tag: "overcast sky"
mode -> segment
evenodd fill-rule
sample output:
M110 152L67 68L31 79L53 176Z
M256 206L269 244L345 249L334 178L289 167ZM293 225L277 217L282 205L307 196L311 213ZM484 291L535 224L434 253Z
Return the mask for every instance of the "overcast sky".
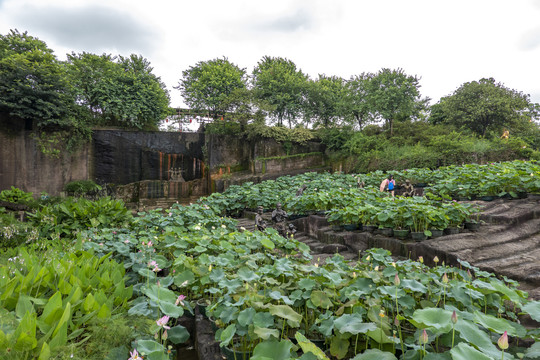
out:
M364 72L376 72L382 68L402 68L407 74L420 76L421 92L435 103L443 96L450 95L463 83L491 76L508 87L531 95L531 100L540 103L540 0L299 0L189 0L0 0L0 33L6 35L10 29L25 31L47 43L59 59L65 60L65 53L84 51L99 54L106 53L117 55L140 54L151 62L155 74L163 80L170 90L172 106L183 106L180 92L172 87L177 85L183 71L199 62L224 56L250 73L263 56L282 57L292 60L300 69L315 79L318 74L335 75L345 78Z

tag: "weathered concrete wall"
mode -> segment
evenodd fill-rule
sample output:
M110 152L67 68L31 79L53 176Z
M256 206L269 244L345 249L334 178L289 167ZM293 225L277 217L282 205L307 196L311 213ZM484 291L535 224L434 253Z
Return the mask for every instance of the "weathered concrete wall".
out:
M173 179L173 169L181 169L183 179L187 181L204 177L203 147L204 143L204 133L150 132L142 132L115 130L100 130L93 133L93 142L92 146L93 152L91 177L98 183L126 184L146 180L159 180L168 181Z
M272 139L266 139L255 141L249 141L241 137L226 136L218 135L207 135L207 139L206 146L208 154L208 164L211 175L221 175L225 173L231 173L243 171L249 171L253 174L270 173L277 173L293 169L310 168L318 167L324 165L324 145L316 142L309 142L305 144L292 144L288 152L288 154L284 145ZM316 153L317 151L320 155L301 157L294 157L293 155L301 154ZM261 169L265 167L264 171Z
M294 156L296 155L266 159L255 159L253 162L252 172L255 174L274 173L284 173L296 169L312 169L325 166L325 156L321 153L312 154L303 156Z
M34 138L33 131L21 130L8 134L0 132L0 191L14 186L37 196L43 191L53 195L59 195L65 184L71 181L88 179L88 170L89 148L85 147L73 154L62 153L57 159L45 156L41 151Z
M208 159L208 164L211 175L212 174L223 172L223 169L227 169L227 172L241 171L249 169L252 156L252 144L241 137L214 135L207 135L206 140L206 148Z
M310 143L303 145L292 144L287 150L282 144L270 139L258 141L248 141L243 138L231 136L207 135L200 133L154 132L142 132L118 130L93 130L92 142L73 155L64 154L58 159L51 159L42 154L31 132L20 127L9 134L0 133L0 190L7 189L12 185L37 194L43 190L52 195L59 195L65 184L71 181L91 179L100 184L111 184L116 186L120 196L128 202L134 201L140 203L145 199L179 199L206 195L214 191L223 191L229 183L256 182L286 174L296 174L324 166L324 147L318 143ZM222 178L226 173L248 178ZM177 178L180 169L182 178ZM203 163L206 156L208 164ZM311 154L299 156L293 154Z

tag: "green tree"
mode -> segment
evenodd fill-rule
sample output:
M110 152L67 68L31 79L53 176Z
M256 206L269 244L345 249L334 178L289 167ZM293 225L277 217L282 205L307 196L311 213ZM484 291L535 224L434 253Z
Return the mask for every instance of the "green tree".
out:
M71 76L77 92L77 102L87 110L91 122L96 124L138 128L155 128L159 122L168 114L169 94L161 80L152 73L153 69L145 58L133 54L128 57L119 56L115 57L107 54L99 55L84 53L67 55Z
M288 121L290 128L295 123L302 110L308 77L290 60L279 57L274 58L265 55L253 70L253 90L256 98L265 101L273 108L271 114L277 119L278 125L282 126L285 119Z
M313 118L315 125L321 125L325 127L335 124L338 120L342 118L342 103L344 96L344 79L334 76L319 75L318 80L308 80L307 86L306 99L304 105L304 116L307 120Z
M238 97L238 91L246 88L246 74L245 70L232 63L225 57L222 59L217 58L212 60L200 62L186 70L182 72L182 78L176 88L180 90L186 104L195 110L202 111L200 110L208 111L209 115L215 120L234 108L234 101L229 98L232 96Z
M370 94L371 100L375 110L386 122L390 130L390 135L393 136L393 125L394 121L403 121L419 115L427 103L428 99L421 99L419 88L419 79L415 76L408 75L401 69L394 70L383 68L371 78Z
M371 88L373 86L372 79L374 75L371 73L362 73L362 74L354 76L345 84L345 89L342 104L342 111L345 117L345 120L350 120L349 122L353 124L358 124L359 129L362 129L365 125L374 120L374 116L375 108Z
M506 87L492 78L484 78L478 81L474 81L463 84L451 95L443 98L436 104L432 106L430 119L431 123L445 123L469 130L483 137L489 132L500 134L506 129L517 132L525 132L534 124L533 120L538 116L538 105L530 102L529 95Z
M26 121L35 121L40 128L49 128L64 127L69 125L68 117L74 104L74 100L64 66L53 54L44 42L27 34L27 32L22 33L12 29L8 35L0 35L0 112L8 113L11 118L16 118Z

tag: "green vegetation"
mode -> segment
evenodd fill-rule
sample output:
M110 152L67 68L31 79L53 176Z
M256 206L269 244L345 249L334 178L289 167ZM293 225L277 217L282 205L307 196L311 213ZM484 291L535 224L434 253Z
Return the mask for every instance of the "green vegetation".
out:
M348 80L334 75L321 74L312 79L291 60L283 57L263 56L251 71L240 68L225 57L199 62L183 71L177 87L190 109L187 113L214 119L206 128L207 133L230 134L251 139L256 137L273 138L284 144L319 140L325 143L334 162L340 162L348 172L363 172L420 167L431 167L467 163L481 163L519 159L540 159L539 104L531 102L530 96L489 78L464 83L450 95L429 106L430 99L422 96L419 76L407 74L404 70L383 68L377 72L353 74ZM91 127L112 126L134 129L155 130L161 120L177 111L169 108L169 95L161 79L154 74L149 62L142 55L114 56L110 54L72 53L65 62L59 61L43 41L13 29L8 35L0 35L0 110L3 130L33 128L38 132L35 137L43 153L57 158L64 149L71 150L91 136Z
M298 216L313 213L325 214L332 223L343 225L359 224L429 233L476 219L478 209L457 200L496 196L508 198L540 193L540 166L538 161L501 161L520 159L540 159L540 130L537 123L539 106L526 95L489 79L467 83L430 108L420 94L419 79L400 69L358 74L348 81L323 74L313 81L288 59L265 56L255 67L249 84L244 71L224 58L199 63L184 72L179 87L191 107L230 120L209 125L208 131L253 137L269 137L281 142L288 153L294 144L318 138L326 144L330 156L341 163L349 174L308 174L228 188L223 194L213 194L192 205L131 215L122 202L108 198L33 199L32 195L13 187L0 193L0 200L28 205L31 209L24 224L3 208L0 212L0 357L12 359L126 358L136 350L150 360L171 359L176 345L186 342L190 333L176 320L199 306L214 320L221 347L252 353L252 359L460 359L539 358L540 330L522 327L517 316L524 315L540 322L540 301L530 301L515 281L488 273L462 261L457 268L433 260L434 268L413 259L395 261L387 251L372 248L351 263L337 255L323 263L312 257L306 244L280 237L274 229L253 233L240 229L230 215L261 206L271 210L280 201L286 210ZM82 54L71 54L66 62L59 62L45 43L25 33L14 31L0 37L0 111L6 127L18 124L17 128L38 127L38 143L43 152L58 157L65 138L69 148L89 136L91 126L115 126L152 130L169 111L167 91L144 57ZM389 170L400 185L406 179L425 184L426 197L391 198L377 189ZM100 190L93 182L73 182L65 189L77 195ZM266 116L278 122L276 127L266 127ZM306 188L297 198L290 189ZM491 164L457 166L463 162Z
M64 190L71 196L79 196L97 192L103 189L92 180L79 180L77 181L73 181L68 183L64 186Z
M359 222L423 231L462 223L466 219L475 217L475 208L449 199L463 194L453 191L465 186L470 194L481 195L488 183L498 196L513 196L520 192L540 193L540 163L516 161L485 166L451 166L435 170L422 168L393 172L398 184L406 178L425 183L430 196L392 199L375 188L386 174L379 172L357 175L312 173L230 188L224 194L214 194L188 206L175 205L166 211L159 209L129 216L122 204L107 198L96 201L68 199L54 206L45 206L30 217L33 241L6 250L0 257L0 357L14 359L68 359L127 358L136 351L147 359L172 359L176 345L184 343L191 336L176 320L197 306L215 322L217 339L222 347L251 353L253 359L368 359L374 357L386 359L473 359L481 355L486 359L507 359L535 359L540 338L538 329L524 327L519 321L520 314L540 321L540 302L528 300L527 293L519 290L515 281L488 273L462 261L457 268L426 259L434 268L412 259L396 261L387 250L370 249L353 262L347 262L338 254L322 263L310 255L308 247L293 238L284 239L273 229L252 232L237 228L236 220L222 215L260 205L270 209L280 201L288 211L300 214L325 210L328 218L341 223ZM292 196L292 189L306 185L303 196ZM510 337L508 348L503 333ZM364 189L357 186L359 181L364 181Z
M246 85L245 70L240 68L230 62L226 58L220 59L219 58L204 62L200 62L186 70L182 74L183 76L177 88L181 91L186 103L192 109L197 111L206 110L211 118L215 120L223 117L225 113L234 109L232 98L239 91L246 89Z
M0 111L3 121L2 130L7 131L12 128L35 130L43 153L57 158L62 149L72 150L90 138L92 126L116 126L139 129L156 129L159 122L168 114L169 96L165 86L158 77L153 74L149 62L141 56L117 57L105 54L100 56L83 52L79 54L72 53L66 62L59 61L45 43L37 38L13 29L8 35L0 35Z
M4 190L0 192L0 201L5 201L13 203L24 203L22 204L29 202L33 200L33 194L30 192L25 192L13 186L12 185L10 190Z

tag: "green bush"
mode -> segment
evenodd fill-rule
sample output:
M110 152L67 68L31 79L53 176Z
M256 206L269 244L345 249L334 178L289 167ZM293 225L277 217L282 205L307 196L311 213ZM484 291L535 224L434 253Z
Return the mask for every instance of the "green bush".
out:
M233 121L214 121L216 122L209 123L205 125L205 133L209 134L226 135L233 135L237 136L243 132L242 126L240 123Z
M271 138L279 142L286 142L288 141L301 144L316 139L315 131L301 127L292 128L292 129L281 126L274 126L270 127L260 123L254 123L248 125L246 128L246 134L249 140L260 137L265 138Z
M21 244L26 243L30 243L36 240L38 236L38 230L28 224L18 221L13 213L8 213L0 207L0 250L4 250L16 247Z
M129 223L132 219L132 215L121 200L114 200L108 197L93 201L82 198L75 199L73 198L67 198L61 203L45 206L34 214L28 215L32 223L40 227L40 235L44 238L50 238L56 235L63 237L71 238L77 232L83 229L94 228L121 227Z
M12 185L10 190L4 190L0 192L0 201L4 201L14 203L22 203L31 202L33 199L33 193L29 192L25 192L13 186Z
M82 195L97 192L103 188L91 180L79 180L77 181L73 181L68 183L64 186L64 190L71 195Z

